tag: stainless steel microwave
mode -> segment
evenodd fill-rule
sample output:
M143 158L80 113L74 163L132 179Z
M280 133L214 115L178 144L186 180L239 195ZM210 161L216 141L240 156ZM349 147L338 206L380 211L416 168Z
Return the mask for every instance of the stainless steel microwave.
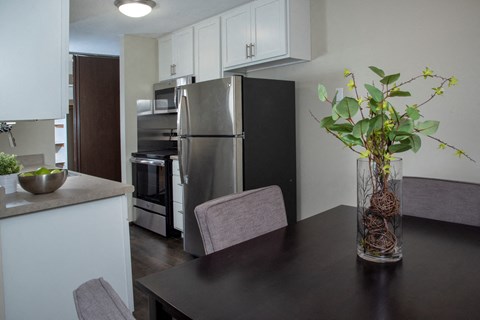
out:
M182 85L194 83L195 78L192 76L183 77L164 81L153 85L154 96L153 103L153 114L176 113L178 110L177 103L178 99L177 94L177 87Z

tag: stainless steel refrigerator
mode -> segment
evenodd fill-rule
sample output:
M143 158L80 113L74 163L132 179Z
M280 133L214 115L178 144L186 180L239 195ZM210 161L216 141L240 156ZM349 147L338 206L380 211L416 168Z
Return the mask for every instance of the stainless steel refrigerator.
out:
M279 185L283 192L289 224L296 222L296 159L295 136L295 82L289 81L247 78L239 76L230 77L183 86L179 87L178 140L180 172L184 190L184 250L196 256L204 255L203 245L194 213L195 206L221 196L274 184Z

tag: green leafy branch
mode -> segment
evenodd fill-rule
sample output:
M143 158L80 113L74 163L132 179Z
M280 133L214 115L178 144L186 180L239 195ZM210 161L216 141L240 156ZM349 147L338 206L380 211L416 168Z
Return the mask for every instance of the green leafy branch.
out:
M361 153L353 148L352 146L346 143L341 139L340 134L338 134L328 128L325 128L327 132L331 134L336 138L343 142L346 147L347 147L354 152L361 155ZM320 120L313 114L311 110L310 109L310 113L313 118L318 122L321 123L321 120Z
M367 94L363 96L359 94L358 86L354 73L347 69L344 70L344 77L349 79L347 86L350 90L354 90L355 98L345 97L337 102L337 94L330 100L327 93L327 89L322 84L318 84L318 96L321 101L331 104L331 115L320 120L312 115L322 128L339 140L347 147L361 156L367 158L388 170L390 160L393 159L393 154L408 151L418 152L421 147L421 135L437 141L440 149L450 148L454 150L457 156L476 162L462 150L433 136L439 128L439 122L434 120L424 120L419 108L437 97L444 94L446 87L455 86L459 82L454 76L446 77L436 74L428 67L424 69L422 73L405 81L397 83L400 78L400 73L386 74L383 70L370 65L369 69L379 77L378 84L363 84ZM433 92L426 100L417 104L407 105L402 113L398 112L396 107L389 101L393 97L410 97L411 93L403 88L421 78L433 80L438 80L438 84L432 88ZM357 151L357 147L362 147L365 151Z

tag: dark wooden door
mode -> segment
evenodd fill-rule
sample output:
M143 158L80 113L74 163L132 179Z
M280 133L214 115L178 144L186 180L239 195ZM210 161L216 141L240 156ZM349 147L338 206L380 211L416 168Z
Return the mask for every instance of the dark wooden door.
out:
M121 181L120 131L119 79L119 57L110 57L86 56L74 55L74 91L73 134L74 138L73 155L73 170L83 173L111 180Z

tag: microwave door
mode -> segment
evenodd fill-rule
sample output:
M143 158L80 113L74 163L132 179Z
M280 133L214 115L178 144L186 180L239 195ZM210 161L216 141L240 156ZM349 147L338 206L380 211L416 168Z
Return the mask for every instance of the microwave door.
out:
M176 87L171 87L169 88L159 89L155 90L155 96L153 114L177 113L176 100Z

